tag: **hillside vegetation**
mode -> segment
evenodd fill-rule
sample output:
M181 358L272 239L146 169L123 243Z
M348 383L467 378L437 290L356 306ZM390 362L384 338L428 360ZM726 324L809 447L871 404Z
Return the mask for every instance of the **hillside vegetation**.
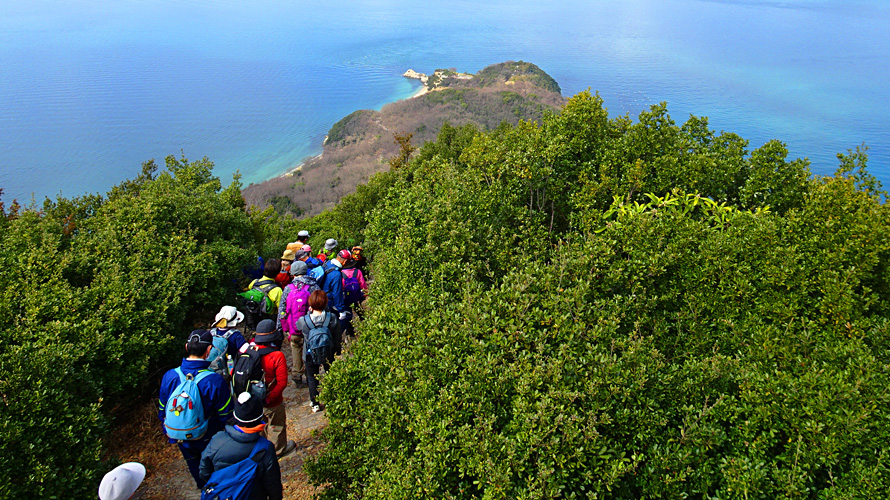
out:
M503 123L515 125L521 120L540 121L547 112L558 110L565 102L555 81L535 64L509 61L487 67L475 75L462 75L449 70L436 70L437 77L428 81L435 90L414 98L389 104L379 111L367 110L356 111L334 124L328 133L323 149L324 155L308 160L297 172L247 187L243 192L247 203L261 207L274 206L280 214L315 215L333 206L345 195L353 192L357 185L367 182L372 175L388 169L387 160L399 150L393 140L395 134L413 134L412 141L416 146L435 139L445 122L457 127L472 124L482 130L491 130Z
M324 432L327 448L307 469L327 499L469 498L886 498L890 492L890 409L887 389L890 280L890 219L877 182L867 173L864 150L841 155L835 176L811 179L806 160L789 160L784 144L774 140L752 151L735 133L714 133L704 118L692 117L678 126L660 104L632 120L610 119L598 96L583 93L571 98L561 114L467 137L455 131L422 148L414 161L381 175L334 210L306 222L318 229L361 226L366 250L374 257L371 308L352 356L337 362L323 389L330 425Z
M277 256L299 229L309 229L315 247L330 236L347 245L362 243L371 261L370 311L358 326L360 338L324 378L322 395L328 418L324 452L305 468L326 499L473 498L886 498L890 492L890 397L886 382L890 368L890 221L880 184L867 172L865 148L842 153L835 176L811 178L806 160L789 159L784 144L774 140L754 149L735 133L714 133L706 119L693 116L677 125L661 103L638 117L609 119L600 96L586 92L573 96L559 113L491 128L443 125L438 137L416 150L403 134L386 170L373 176L331 209L306 220L246 209L237 178L226 188L212 173L212 163L168 157L163 171L149 161L140 176L101 196L48 200L40 207L0 206L0 449L0 498L94 498L99 479L115 462L102 460L107 430L145 396L153 398L161 372L179 361L186 332L208 320L244 283L242 270L260 256Z

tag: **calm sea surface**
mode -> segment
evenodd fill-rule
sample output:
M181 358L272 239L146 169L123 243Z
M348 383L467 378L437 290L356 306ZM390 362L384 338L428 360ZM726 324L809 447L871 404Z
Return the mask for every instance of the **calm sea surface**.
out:
M600 92L612 115L637 114L655 102L666 101L675 120L683 123L690 113L710 117L711 128L739 133L754 149L773 137L786 142L795 157L810 157L813 173L830 174L837 166L835 155L864 142L870 147L870 170L890 187L890 3L883 0L551 0L470 1L458 0L361 0L295 1L120 0L26 1L0 0L0 183L5 201L99 192L137 174L143 161L183 152L190 160L206 156L216 163L216 172L226 183L237 170L248 184L279 174L321 150L321 141L332 124L354 110L379 107L412 94L420 83L399 76L408 68L427 73L442 67L474 72L492 63L519 59L536 63L558 81L567 97L588 88Z

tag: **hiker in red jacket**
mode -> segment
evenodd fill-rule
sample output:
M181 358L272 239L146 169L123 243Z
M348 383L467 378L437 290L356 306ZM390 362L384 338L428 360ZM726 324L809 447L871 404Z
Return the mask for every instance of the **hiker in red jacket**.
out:
M279 350L282 342L282 335L276 328L275 320L262 320L257 326L255 337L252 344L257 346L261 353L267 348L275 351L262 357L263 368L267 390L264 412L267 424L264 430L265 437L271 441L275 447L276 456L281 457L293 451L296 446L294 441L287 441L286 420L286 411L283 402L283 393L288 381L288 370L284 354Z

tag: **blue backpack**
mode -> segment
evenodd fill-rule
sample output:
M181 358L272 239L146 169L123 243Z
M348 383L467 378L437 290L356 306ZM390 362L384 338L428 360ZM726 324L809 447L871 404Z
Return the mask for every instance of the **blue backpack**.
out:
M247 500L251 495L253 488L253 484L259 464L266 450L268 441L265 437L260 436L250 454L244 459L227 467L214 471L210 477L202 492L201 500Z
M181 441L201 439L207 431L208 425L208 419L204 412L201 396L198 387L198 383L205 378L216 373L209 370L202 370L195 376L191 374L186 375L182 372L181 367L174 369L179 376L180 382L174 389L166 402L164 424L168 437Z
M209 369L227 378L230 374L228 369L227 352L229 346L228 339L235 330L227 330L224 334L219 334L218 330L215 328L211 330L213 342L210 354L207 359L210 363Z
M332 358L332 342L329 327L331 314L325 311L323 320L321 325L316 325L309 314L303 317L306 324L310 329L305 336L307 359L311 359L313 363L320 366L329 362Z

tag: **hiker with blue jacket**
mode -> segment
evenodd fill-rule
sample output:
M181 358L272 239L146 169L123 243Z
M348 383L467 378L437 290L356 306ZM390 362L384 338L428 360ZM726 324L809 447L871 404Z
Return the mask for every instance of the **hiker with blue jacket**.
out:
M232 402L230 386L221 375L208 369L211 363L205 359L209 356L212 346L212 334L205 330L194 330L190 335L185 345L188 357L183 360L180 367L168 371L162 378L159 394L159 419L164 423L163 430L170 442L177 444L198 487L202 488L204 484L199 475L199 464L201 454L207 446L212 436L223 429L232 411ZM197 421L199 425L194 431L189 427L182 427L180 420L189 416L200 417ZM196 393L190 394L184 388L192 382L196 388ZM200 400L201 404L198 408L192 403L196 395Z
M274 446L269 440L262 436L262 432L266 425L263 418L263 401L245 392L238 395L235 405L233 416L228 422L224 430L214 435L201 457L199 475L209 489L216 483L211 478L215 472L223 471L250 457L256 457L257 453L262 453L257 461L256 470L252 477L251 491L247 498L251 500L282 500L283 492L279 462L276 456Z
M338 319L337 315L327 310L328 300L325 292L318 290L309 295L309 313L304 316L297 322L297 326L303 334L304 339L302 355L306 370L311 408L314 413L323 410L317 399L319 382L317 378L321 367L325 368L326 374L330 368L330 363L334 361L334 354L339 351L342 338L342 328ZM329 345L326 349L311 353L312 346L317 344L322 335L328 335Z

